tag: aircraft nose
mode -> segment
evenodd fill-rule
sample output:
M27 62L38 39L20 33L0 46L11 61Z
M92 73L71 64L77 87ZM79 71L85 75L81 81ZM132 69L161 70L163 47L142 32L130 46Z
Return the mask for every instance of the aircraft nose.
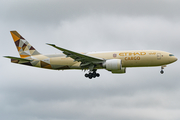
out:
M179 60L177 59L179 58L175 57L175 61Z

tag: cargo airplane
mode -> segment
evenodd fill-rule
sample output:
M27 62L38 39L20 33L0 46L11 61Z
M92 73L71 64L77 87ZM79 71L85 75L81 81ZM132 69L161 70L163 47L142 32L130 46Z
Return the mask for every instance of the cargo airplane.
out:
M12 63L14 63L26 65L36 67L49 69L56 70L79 69L80 70L88 70L88 74L87 72L84 76L90 79L101 76L99 75L101 74L97 73L96 74L97 69L105 69L113 73L119 74L122 73L126 73L126 68L129 67L144 67L161 66L161 70L160 73L163 74L164 72L163 70L166 65L174 62L178 60L177 59L173 54L167 52L156 50L144 50L126 51L104 52L98 52L80 53L76 52L56 46L55 44L51 44L47 43L47 45L49 45L63 52L59 54L44 55L40 53L26 40L16 31L10 31L11 34L18 51L20 55L20 57L5 56L3 57L10 58Z

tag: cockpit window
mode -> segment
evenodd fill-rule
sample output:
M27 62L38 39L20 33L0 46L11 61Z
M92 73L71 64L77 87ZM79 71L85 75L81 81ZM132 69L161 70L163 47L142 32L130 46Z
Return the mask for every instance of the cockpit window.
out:
M169 56L175 56L173 54L169 54Z

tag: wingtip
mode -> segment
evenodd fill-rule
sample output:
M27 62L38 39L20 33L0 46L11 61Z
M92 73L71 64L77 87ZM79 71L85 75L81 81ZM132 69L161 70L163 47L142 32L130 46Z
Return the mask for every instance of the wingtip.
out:
M46 44L51 46L55 46L55 44L46 43Z
M10 58L10 56L2 56L6 58Z

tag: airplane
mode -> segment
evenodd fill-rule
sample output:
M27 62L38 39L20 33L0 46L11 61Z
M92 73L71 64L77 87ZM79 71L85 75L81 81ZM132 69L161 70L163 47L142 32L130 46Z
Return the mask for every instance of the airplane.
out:
M55 44L51 44L47 43L47 45L51 46L61 51L62 51L62 53L56 54L44 55L40 53L25 39L16 31L10 31L11 34L15 44L19 53L20 57L5 56L3 57L10 58L12 63L15 63L25 65L42 68L56 70L66 70L71 69L84 70L89 72L85 74L85 77L90 79L95 78L100 76L100 74L96 72L98 68L99 69L105 69L115 74L119 74L126 73L126 68L131 67L144 67L161 66L161 70L160 73L162 74L164 73L163 69L167 65L176 61L177 61L177 58L172 54L167 52L156 50L136 50L130 51L100 52L96 52L80 53L56 46Z

